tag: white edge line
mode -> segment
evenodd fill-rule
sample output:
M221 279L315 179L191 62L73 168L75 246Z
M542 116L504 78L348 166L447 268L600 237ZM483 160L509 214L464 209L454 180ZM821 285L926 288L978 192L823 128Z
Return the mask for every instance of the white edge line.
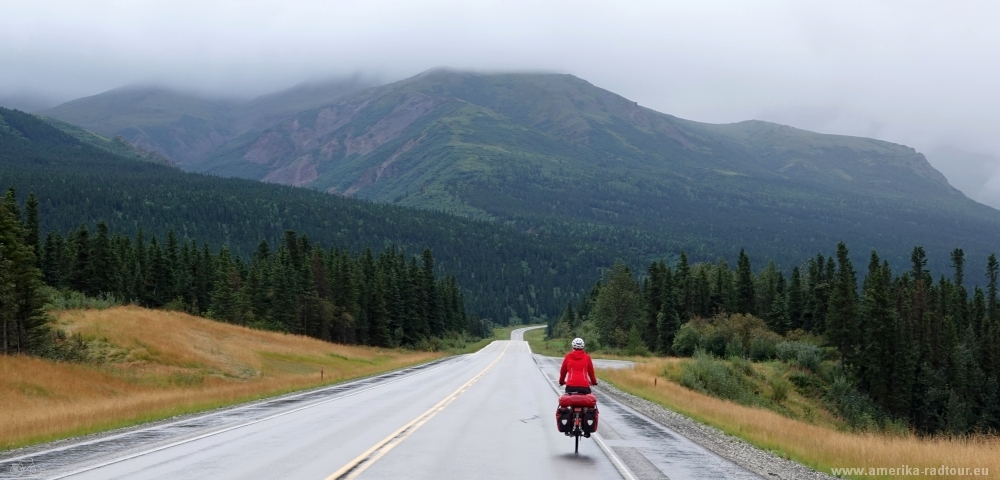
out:
M596 432L591 436L606 455L625 480L637 480L633 474L622 461L613 450L612 450L604 443L600 433ZM557 396L559 395L559 390L552 380L541 371L541 366L536 363L540 373L547 382L553 389ZM532 353L530 344L528 344L528 350ZM534 327L538 329L543 327Z
M595 432L591 436L604 453L615 467L619 474L626 480L637 480L632 473L618 455L606 445L601 437L600 432ZM541 366L536 361L534 365L538 365L538 371L553 390L559 395L559 388L542 370ZM529 344L528 348L530 351L531 347Z
M130 435L138 431L161 429L190 421L197 418L207 418L257 406L279 400L291 399L346 386L395 372L390 371L383 373L355 379L346 382L317 387L294 393L250 401L243 404L232 405L211 411L196 413L191 417L120 433L71 444L10 458L0 460L1 463L27 459L43 454L59 452L82 446L100 443ZM443 364L430 369L412 373L398 379L406 378L420 373L438 368L447 362L441 362ZM417 367L421 365L415 365L410 367L405 367L396 371ZM450 360L447 356L438 360Z
M366 388L323 400L294 409L282 412L266 417L187 439L182 440L148 450L135 453L130 455L48 478L51 480L55 480L72 476L94 470L173 447L255 424L324 404L405 380L421 374L447 366L450 362L445 362L430 369L426 369L386 382ZM95 441L71 446L84 445L106 440L114 437L106 437ZM312 392L305 392L288 398L305 395ZM57 451L70 448L70 446L52 450ZM343 383L326 388L342 387ZM27 456L18 458L29 458L38 453ZM484 350L492 344L492 342L480 350ZM189 419L174 422L173 424L189 420ZM166 424L154 428L170 425ZM12 458L4 461L16 460Z

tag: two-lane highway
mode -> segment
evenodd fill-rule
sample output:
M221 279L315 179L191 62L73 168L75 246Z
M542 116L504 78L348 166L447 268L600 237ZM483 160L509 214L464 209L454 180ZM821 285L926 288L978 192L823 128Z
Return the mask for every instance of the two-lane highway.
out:
M555 430L556 393L540 367L551 369L552 365L532 356L521 329L514 331L510 341L496 341L475 354L459 356L429 365L275 401L235 409L36 453L30 456L43 478L102 479L251 478L358 479L486 479L537 478L541 479L686 478L712 478L720 472L746 473L697 446L687 446L685 465L678 478L669 472L670 463L648 461L640 449L657 444L657 438L637 438L660 435L662 431L634 427L636 421L648 421L626 413L623 405L601 405L610 414L602 422L614 436L601 448L597 438L581 440L580 455L573 454L573 441ZM10 477L10 463L28 459L0 460L0 478ZM638 437L630 444L616 430ZM614 430L614 419L624 423ZM717 468L699 469L707 463Z

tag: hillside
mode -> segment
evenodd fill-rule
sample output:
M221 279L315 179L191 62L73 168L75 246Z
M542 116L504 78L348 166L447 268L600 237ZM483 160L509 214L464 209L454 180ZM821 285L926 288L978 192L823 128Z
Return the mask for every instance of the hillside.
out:
M245 134L257 133L300 112L331 103L343 95L367 86L367 81L357 77L316 83L305 83L287 90L249 100L221 100L154 87L125 87L68 102L52 108L41 110L40 114L69 123L108 137L121 136L129 142L148 150L160 153L182 166L197 162L226 142Z
M41 441L114 428L367 375L379 373L431 360L443 354L339 345L301 336L254 330L174 312L148 310L136 307L121 307L105 310L76 310L57 312L56 326L71 335L78 335L85 348L86 359L78 363L56 362L40 358L0 355L0 402L9 414L0 416L0 450Z
M762 260L773 259L788 267L845 239L860 258L873 247L898 266L906 262L913 245L923 245L935 259L959 245L979 259L995 249L1000 226L1000 212L967 199L912 148L872 139L818 134L756 120L721 126L694 122L656 112L570 75L528 74L482 74L434 70L403 81L350 94L327 106L304 112L259 134L229 142L202 162L185 166L199 171L311 188L344 196L396 203L507 223L525 232L562 232L637 263L687 250L696 260L731 259L742 246Z
M233 253L247 260L262 238L276 246L288 228L308 237L310 241L358 253L369 247L379 252L392 243L415 255L428 246L433 250L439 272L454 274L463 289L470 312L504 325L512 316L554 315L591 284L601 268L613 261L614 256L557 234L522 234L507 226L458 218L447 214L347 199L304 189L188 173L174 168L120 156L83 142L30 115L0 108L0 185L14 185L22 200L30 191L36 193L40 202L41 231L67 232L81 225L106 221L111 231L133 236L140 230L163 239L171 228L182 238L196 239L217 248L226 244Z

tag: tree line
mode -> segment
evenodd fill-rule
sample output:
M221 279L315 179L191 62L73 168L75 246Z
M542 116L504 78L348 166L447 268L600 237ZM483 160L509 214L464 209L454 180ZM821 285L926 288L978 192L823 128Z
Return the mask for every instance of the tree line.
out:
M463 295L454 276L437 276L432 251L426 248L419 258L391 245L377 255L369 248L356 256L337 248L326 249L293 231L287 230L275 249L262 240L248 260L233 255L225 245L214 252L208 244L179 238L170 230L162 241L155 236L146 237L141 230L133 237L110 232L105 222L99 222L94 233L84 224L64 235L53 231L40 241L38 201L32 193L25 202L23 216L12 188L0 206L2 233L0 243L0 311L3 326L2 349L3 353L31 353L41 349L47 330L40 287L43 283L57 289L69 289L94 297L110 297L148 307L181 310L231 323L306 335L328 341L386 347L405 346L423 348L433 347L434 340L453 335L483 336L488 326L477 317L466 313Z
M641 284L625 266L617 263L576 308L568 304L563 316L550 323L550 334L557 336L571 332L591 335L596 346L633 352L648 351L660 354L691 354L677 337L689 321L727 314L745 314L761 318L770 330L782 336L819 338L853 386L892 419L904 421L921 433L949 432L1000 431L1000 300L998 296L998 273L1000 265L995 255L989 255L982 286L967 286L964 250L956 249L951 252L952 275L934 278L927 268L927 257L922 247L913 248L910 269L897 273L873 251L860 285L846 245L840 242L834 256L817 255L785 274L771 263L755 274L747 255L741 250L735 270L725 262L689 264L685 254L672 266L660 261L651 263Z

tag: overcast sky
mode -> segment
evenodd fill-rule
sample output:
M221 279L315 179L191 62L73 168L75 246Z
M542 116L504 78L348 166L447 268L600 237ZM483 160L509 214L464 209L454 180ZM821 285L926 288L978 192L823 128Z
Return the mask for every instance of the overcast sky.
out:
M764 119L820 132L868 136L914 146L968 196L1000 208L1000 3L949 1L678 1L423 1L419 2L357 1L52 1L0 2L0 102L15 97L59 102L129 84L153 83L215 95L250 96L287 87L305 80L360 73L392 81L438 66L486 70L539 70L571 73L655 110L709 123Z

